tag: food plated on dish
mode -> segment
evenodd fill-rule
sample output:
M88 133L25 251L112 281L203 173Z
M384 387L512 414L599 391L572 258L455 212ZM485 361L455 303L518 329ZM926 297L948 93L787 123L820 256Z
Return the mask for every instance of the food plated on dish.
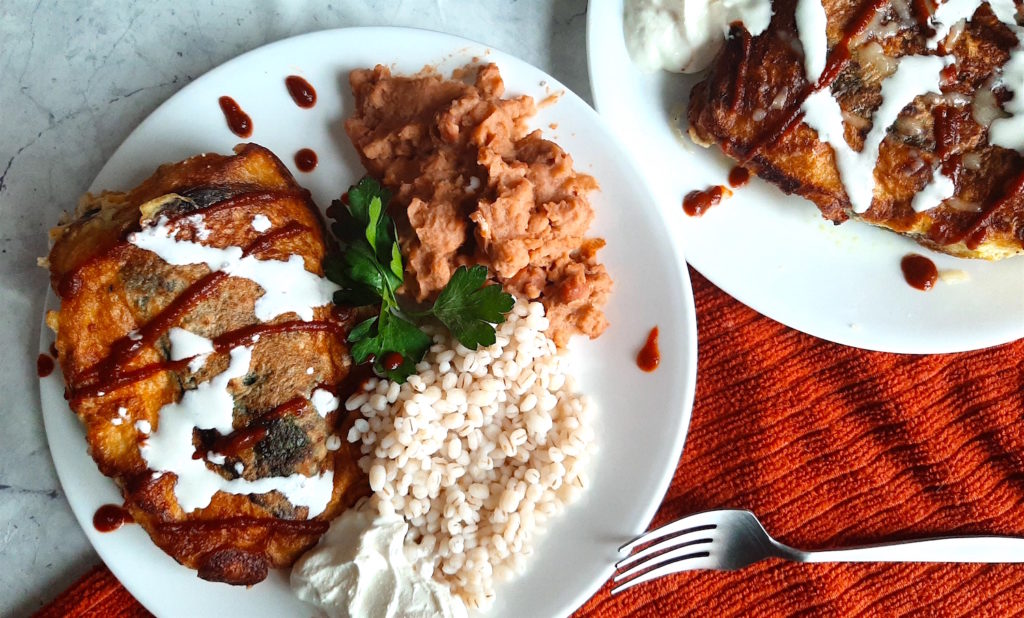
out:
M633 365L636 379L660 380L635 368L633 358L649 322L637 328L617 327L604 310L615 305L611 279L598 255L616 255L590 227L604 212L591 204L600 174L583 174L566 152L531 129L532 99L505 95L497 66L462 64L453 81L439 71L403 76L380 67L352 71L355 106L329 122L345 125L367 168L336 168L322 143L308 143L321 157L313 173L297 181L273 153L254 143L239 145L234 156L203 154L164 167L128 193L90 196L74 221L60 228L49 263L62 306L50 314L71 406L82 419L93 458L117 483L129 520L138 521L160 549L213 584L193 578L212 602L239 603L269 614L303 606L283 598L287 577L274 569L294 563L291 584L300 596L330 614L452 615L513 607L500 590L530 576L562 538L539 534L572 514L565 509L583 495L601 436L594 423L608 400L571 350L573 333L596 337L598 346L619 328L617 368ZM217 108L225 135L241 127L259 140L262 115L231 90L236 105ZM415 118L404 105L363 105L382 89L435 89ZM325 223L310 200L331 202L298 186L323 173L341 173ZM56 448L54 454L73 507L78 499ZM117 573L146 605L154 601L127 576ZM128 525L96 542L102 554L107 539L139 529ZM681 368L675 353L667 353L662 368ZM190 599L157 606L186 612ZM670 323L664 337L671 346L680 342ZM153 555L135 535L138 554ZM330 96L320 87L318 106Z
M90 451L101 469L121 486L127 512L170 555L208 580L249 586L265 579L270 567L287 567L326 531L329 521L364 494L347 442L362 442L361 466L381 517L400 513L413 528L399 542L422 552L412 568L437 573L462 599L438 598L445 614L458 602L485 609L493 603L493 585L521 567L538 525L585 485L585 455L594 447L587 400L579 396L555 349L577 331L596 337L608 326L601 309L613 283L594 253L605 241L584 238L593 216L587 197L597 183L573 170L571 158L524 123L534 110L532 98L502 99L504 87L496 64L460 70L466 82L433 75L394 77L383 67L351 74L357 112L345 125L367 167L385 182L363 179L331 207L340 253L329 256L318 212L281 162L260 145L242 144L233 158L207 153L162 168L131 192L85 196L74 220L55 229L48 265L62 308L48 315L72 407L87 428ZM366 587L359 574L344 591L305 559L298 570L302 596L332 613L361 615L365 600L347 597ZM401 298L433 304L428 314L451 332L420 331L418 313L400 306ZM384 604L396 614L441 609L410 607L404 594ZM360 364L368 368L354 391L343 379ZM336 544L323 541L316 554L334 556ZM505 286L484 282L493 270ZM376 519L360 535L375 535Z
M995 15L986 3L943 3L861 2L843 6L811 0L737 3L688 3L685 15L676 1L632 0L624 2L597 2L590 20L592 40L610 33L612 11L621 11L619 45L591 46L591 71L598 108L618 116L633 91L654 99L623 120L624 128L663 126L658 133L635 139L641 157L657 152L669 161L650 161L663 199L699 219L684 216L687 239L697 243L688 258L717 284L755 308L796 328L836 341L875 349L910 352L951 351L1009 341L1021 335L1021 260L1011 259L1024 248L1021 220L1023 159L1013 129L1015 57L1021 53L1014 7L998 6ZM831 224L850 220L897 233L936 252L1002 262L954 260L858 224L832 227L808 215L809 200ZM994 316L982 330L962 323L963 307L987 309ZM686 178L666 176L659 171L685 161L694 173ZM635 87L609 89L609 63ZM807 201L787 197L759 182L746 183L751 174ZM738 246L765 258L755 261L736 258ZM690 30L706 24L714 35L695 39ZM690 75L644 72L656 68L697 72Z
M840 224L850 217L909 236L931 249L963 257L997 260L1024 253L1024 115L1013 116L1023 92L1024 66L1024 30L1018 25L1013 0L969 3L913 4L878 0L855 5L799 0L773 3L774 21L758 35L737 27L719 53L705 79L694 87L689 102L690 135L701 145L717 144L730 156L779 187L813 201L827 220Z
M101 471L118 482L129 518L142 525L160 548L208 580L248 585L264 580L270 567L288 566L326 530L328 521L359 495L359 475L348 449L330 448L340 420L335 392L351 367L343 337L347 318L328 306L335 287L320 276L326 247L324 231L308 195L271 152L252 144L240 147L236 156L202 155L164 166L131 192L85 196L74 218L53 230L54 243L48 259L52 283L62 307L48 314L69 403L84 425L91 453Z

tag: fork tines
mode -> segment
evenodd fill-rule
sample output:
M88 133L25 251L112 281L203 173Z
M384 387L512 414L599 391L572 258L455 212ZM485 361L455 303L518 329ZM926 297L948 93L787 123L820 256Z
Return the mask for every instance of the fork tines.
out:
M612 590L613 595L631 587L680 570L680 563L690 560L710 557L710 545L713 541L711 534L717 527L712 518L703 512L671 523L642 535L620 547L619 552L631 553L615 564L617 573L612 581L626 581ZM695 562L692 568L700 568Z

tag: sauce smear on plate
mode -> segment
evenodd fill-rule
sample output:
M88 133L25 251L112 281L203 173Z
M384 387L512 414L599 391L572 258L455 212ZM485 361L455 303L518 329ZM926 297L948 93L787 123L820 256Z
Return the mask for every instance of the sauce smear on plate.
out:
M748 169L742 166L733 167L728 176L729 185L734 188L738 188L748 184L750 177L750 173Z
M294 102L301 108L307 109L311 108L315 105L317 98L316 92L312 85L302 77L295 75L291 75L285 79L286 88Z
M111 504L107 504L100 507L96 512L93 518L93 523L96 530L106 533L116 530L125 524L134 523L134 519L128 511L121 506Z
M37 371L38 377L43 378L47 377L53 372L55 365L53 358L46 354L39 354L37 361Z
M731 195L731 192L725 186L717 185L704 190L696 190L692 191L686 195L683 201L683 209L686 214L690 216L699 217L710 208L720 203L722 199Z
M304 148L295 153L294 159L298 169L303 172L309 172L316 168L318 162L318 158L316 152L309 148Z
M652 372L657 368L660 363L660 352L658 344L659 329L656 325L649 333L645 344L638 354L636 359L637 365L640 369L646 372Z
M926 257L915 254L908 254L901 261L901 268L907 283L914 288L924 291L930 290L934 285L938 277L938 272L934 263Z
M397 352L391 352L386 354L382 360L383 368L388 371L393 371L398 369L404 362L402 355Z
M249 115L243 111L236 101L232 98L227 96L221 96L218 101L221 109L224 115L230 130L239 137L246 138L251 137L253 130L253 126L252 121Z

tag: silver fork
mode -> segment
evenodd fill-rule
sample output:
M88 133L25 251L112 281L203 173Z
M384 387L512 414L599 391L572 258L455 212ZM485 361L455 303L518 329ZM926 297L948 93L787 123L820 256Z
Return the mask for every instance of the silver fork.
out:
M1024 538L997 536L964 536L926 539L820 551L803 551L780 543L769 535L752 512L744 510L716 510L694 514L647 533L620 547L620 553L642 548L616 563L616 582L628 580L612 590L612 594L666 575L695 569L736 570L767 558L778 558L803 563L826 562L949 562L972 563L1024 563Z

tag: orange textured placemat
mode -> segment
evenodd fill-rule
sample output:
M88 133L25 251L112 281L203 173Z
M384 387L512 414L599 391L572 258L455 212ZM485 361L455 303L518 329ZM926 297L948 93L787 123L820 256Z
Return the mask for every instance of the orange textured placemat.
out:
M983 351L953 355L909 356L867 352L821 341L778 324L738 303L691 270L698 313L699 345L698 389L686 448L668 494L652 525L656 526L696 511L724 507L749 508L760 516L768 531L784 542L808 549L953 533L1024 534L1024 362L1024 340ZM735 573L694 572L670 576L610 598L608 584L576 613L580 617L701 615L717 617L803 615L846 616L1009 616L1024 612L1024 565L792 565L772 560ZM148 616L105 569L99 567L43 610L40 616Z
M68 589L34 615L35 618L151 618L151 614L135 600L103 564L95 567Z

